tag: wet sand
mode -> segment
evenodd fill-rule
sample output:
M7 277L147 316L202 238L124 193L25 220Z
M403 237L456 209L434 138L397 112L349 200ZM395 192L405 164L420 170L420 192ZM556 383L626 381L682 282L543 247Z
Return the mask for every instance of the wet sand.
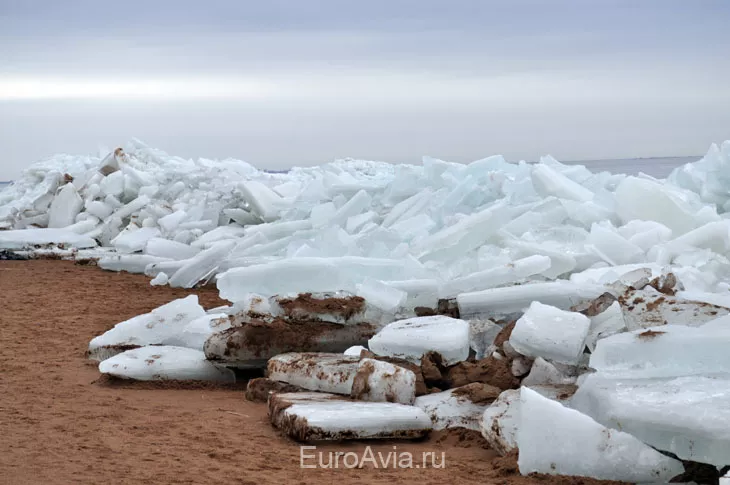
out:
M121 383L101 378L95 364L86 360L84 354L90 339L124 320L191 293L199 294L202 306L210 308L223 304L214 287L191 291L151 286L145 276L105 272L93 266L80 266L64 261L0 261L0 458L0 484L96 484L100 483L211 484L411 484L426 485L461 484L587 484L596 482L580 478L519 476L514 456L501 458L485 447L478 435L466 433L435 433L430 439L417 443L397 442L329 444L304 453L351 451L362 457L368 446L385 457L392 451L413 453L413 469L376 468L370 465L359 469L321 469L300 468L300 445L281 436L268 422L265 405L246 401L242 385L224 387L173 384ZM424 452L434 452L438 462L444 452L445 468L418 468Z

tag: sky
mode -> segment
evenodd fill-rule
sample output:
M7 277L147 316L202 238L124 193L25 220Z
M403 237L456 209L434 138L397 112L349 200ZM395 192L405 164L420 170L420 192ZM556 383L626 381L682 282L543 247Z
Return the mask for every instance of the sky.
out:
M16 178L27 164L56 153L89 154L120 145L134 137L170 153L186 157L239 158L269 170L316 164L347 157L419 164L423 154L461 163L500 153L511 160L533 160L548 153L562 160L694 155L703 154L711 143L730 139L730 35L730 0L213 0L129 0L119 3L90 0L0 0L0 180Z

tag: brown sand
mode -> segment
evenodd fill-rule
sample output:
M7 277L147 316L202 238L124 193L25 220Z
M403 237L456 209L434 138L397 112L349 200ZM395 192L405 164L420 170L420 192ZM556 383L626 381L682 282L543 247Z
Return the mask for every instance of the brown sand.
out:
M300 469L300 445L280 436L268 422L265 405L246 401L241 386L136 384L100 379L96 366L83 358L89 340L121 321L191 292L151 286L145 276L104 272L92 266L79 266L63 261L0 261L0 484L188 483L231 484L404 484L435 485L468 483L499 484L589 484L590 480L559 477L520 477L513 457L499 458L472 434L452 433L445 440L443 432L419 443L388 442L372 445L373 452L413 452L415 466L425 452L445 453L445 468L405 469L367 467L363 469ZM369 442L321 445L317 451L352 451L362 454ZM195 290L206 309L221 304L214 288Z

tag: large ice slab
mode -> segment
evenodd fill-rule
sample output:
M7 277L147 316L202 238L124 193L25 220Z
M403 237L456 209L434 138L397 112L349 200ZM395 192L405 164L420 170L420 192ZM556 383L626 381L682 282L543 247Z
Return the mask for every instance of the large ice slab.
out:
M236 245L236 241L220 241L215 243L209 248L187 260L169 279L169 285L173 287L191 288L201 281L211 277L215 272L222 261L233 249Z
M571 400L572 407L586 414L605 426L627 432L657 449L671 452L681 459L707 463L720 467L727 465L730 454L730 436L727 432L730 422L730 377L726 374L714 376L695 376L658 379L613 379L598 373L587 376Z
M444 364L451 365L467 359L469 352L469 324L465 321L444 316L430 316L428 317L418 317L394 322L388 325L375 335L368 343L368 348L376 354L381 355L402 358L418 364L422 356L429 351L435 351L442 355Z
M200 306L196 295L191 295L182 299L175 300L157 308L151 312L137 316L116 325L111 329L103 334L92 339L88 348L89 359L101 361L131 348L152 345L186 346L186 336L182 331L190 322L206 315L204 309Z
M277 355L292 352L325 352L340 353L355 345L364 345L377 331L376 327L366 323L343 325L335 323L311 321L293 322L282 319L266 320L254 319L243 324L214 334L206 341L204 349L208 359L238 368L264 368L268 360Z
M473 273L447 282L442 285L440 298L452 298L459 294L492 288L519 281L525 278L542 273L551 267L551 259L543 255L534 255L514 261L504 265Z
M537 302L533 302L523 316L518 319L508 341L516 351L523 355L531 357L541 357L558 362L569 364L577 364L585 347L585 341L590 325L590 319L581 313L569 312Z
M136 229L124 231L111 241L111 244L121 253L132 253L140 251L147 245L148 241L159 236L161 232L156 228L145 227Z
M272 424L297 441L309 441L355 439L411 439L420 438L428 434L432 428L431 420L420 408L394 403L349 401L337 399L336 395L320 393L278 393L269 398L269 414Z
M416 393L416 376L414 372L403 367L394 365L388 362L366 358L360 361L352 385L351 396L357 400L377 402L393 402L403 404L413 404Z
M183 347L169 346L147 346L126 351L103 361L99 364L99 371L103 374L107 374L121 378L145 381L156 380L178 380L228 382L235 382L235 375L231 370L218 367L206 360L202 351Z
M61 188L54 198L50 206L48 228L63 228L72 225L75 221L75 219L83 207L84 203L73 184L69 183Z
M590 366L606 375L630 378L655 378L689 376L694 375L730 374L730 353L727 349L730 344L730 328L704 327L694 328L675 325L667 325L615 335L599 341L590 359Z
M97 247L97 243L94 239L65 229L53 229L40 228L36 229L28 229L0 231L0 249L20 250L32 248L37 245L44 246L49 245L71 247L80 249Z
M534 283L467 293L462 293L457 296L457 301L461 317L466 319L485 317L487 318L524 312L534 300L535 301L565 310L582 302L593 300L608 290L604 285L578 284L566 281L558 281L543 283Z
M346 356L342 354L328 353L301 353L294 352L278 355L268 360L267 367L267 375L269 379L295 385L308 390L347 395L351 393L354 379L359 367L359 356Z
M598 479L640 482L668 481L684 471L682 463L662 454L625 432L608 429L580 412L563 406L559 403L546 398L528 388L521 388L520 421L516 437L519 450L518 466L523 476L533 472L561 475L594 477Z

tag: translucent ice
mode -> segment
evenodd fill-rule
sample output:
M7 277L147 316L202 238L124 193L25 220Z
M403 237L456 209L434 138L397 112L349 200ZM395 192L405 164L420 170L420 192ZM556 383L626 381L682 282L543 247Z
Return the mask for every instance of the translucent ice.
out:
M600 373L587 375L571 401L571 406L590 416L603 425L629 433L657 449L673 453L681 459L707 463L720 467L727 464L730 453L730 437L727 432L730 421L730 409L727 405L730 395L730 380L727 374L712 376L696 376L656 379L613 379Z
M456 278L443 284L440 296L442 298L449 298L454 297L460 293L472 292L502 286L545 271L551 267L551 259L546 256L536 255L511 262L505 265L482 271L472 273L467 276Z
M471 318L490 317L522 312L534 301L564 309L567 309L582 302L593 300L605 292L607 288L602 285L588 284L577 284L565 281L557 281L546 283L534 283L502 288L497 288L468 293L462 293L457 296L457 301L462 318Z
M434 430L438 430L450 428L465 428L475 430L479 430L479 422L485 410L489 405L488 403L476 404L462 395L459 395L456 389L420 396L415 400L414 405L422 410L432 418Z
M72 225L75 221L76 217L82 209L84 204L82 199L79 195L74 185L69 183L63 186L54 198L50 206L48 228L62 228Z
M510 344L520 354L531 357L540 357L568 364L577 364L584 349L585 341L590 325L589 318L579 313L569 312L537 302L533 302L523 316L518 319L509 339Z
M443 316L430 316L413 318L394 322L384 328L369 341L368 346L375 354L407 359L412 362L419 363L422 355L430 351L434 351L441 354L444 364L451 365L467 359L469 352L469 324L465 321Z
M232 250L236 246L236 241L224 240L213 244L211 247L189 259L185 261L184 265L171 276L169 282L170 286L175 287L190 288L202 280L210 277L214 273L221 262Z
M161 234L158 228L148 228L144 227L134 230L128 231L124 231L118 235L115 239L111 241L112 245L121 253L132 253L143 250L150 239L155 238Z
M523 476L534 472L558 475L585 476L600 479L634 482L667 481L684 472L683 464L662 454L625 432L608 429L582 413L565 407L559 403L546 398L528 388L521 388L520 421L517 433L517 444L519 448L518 466Z

